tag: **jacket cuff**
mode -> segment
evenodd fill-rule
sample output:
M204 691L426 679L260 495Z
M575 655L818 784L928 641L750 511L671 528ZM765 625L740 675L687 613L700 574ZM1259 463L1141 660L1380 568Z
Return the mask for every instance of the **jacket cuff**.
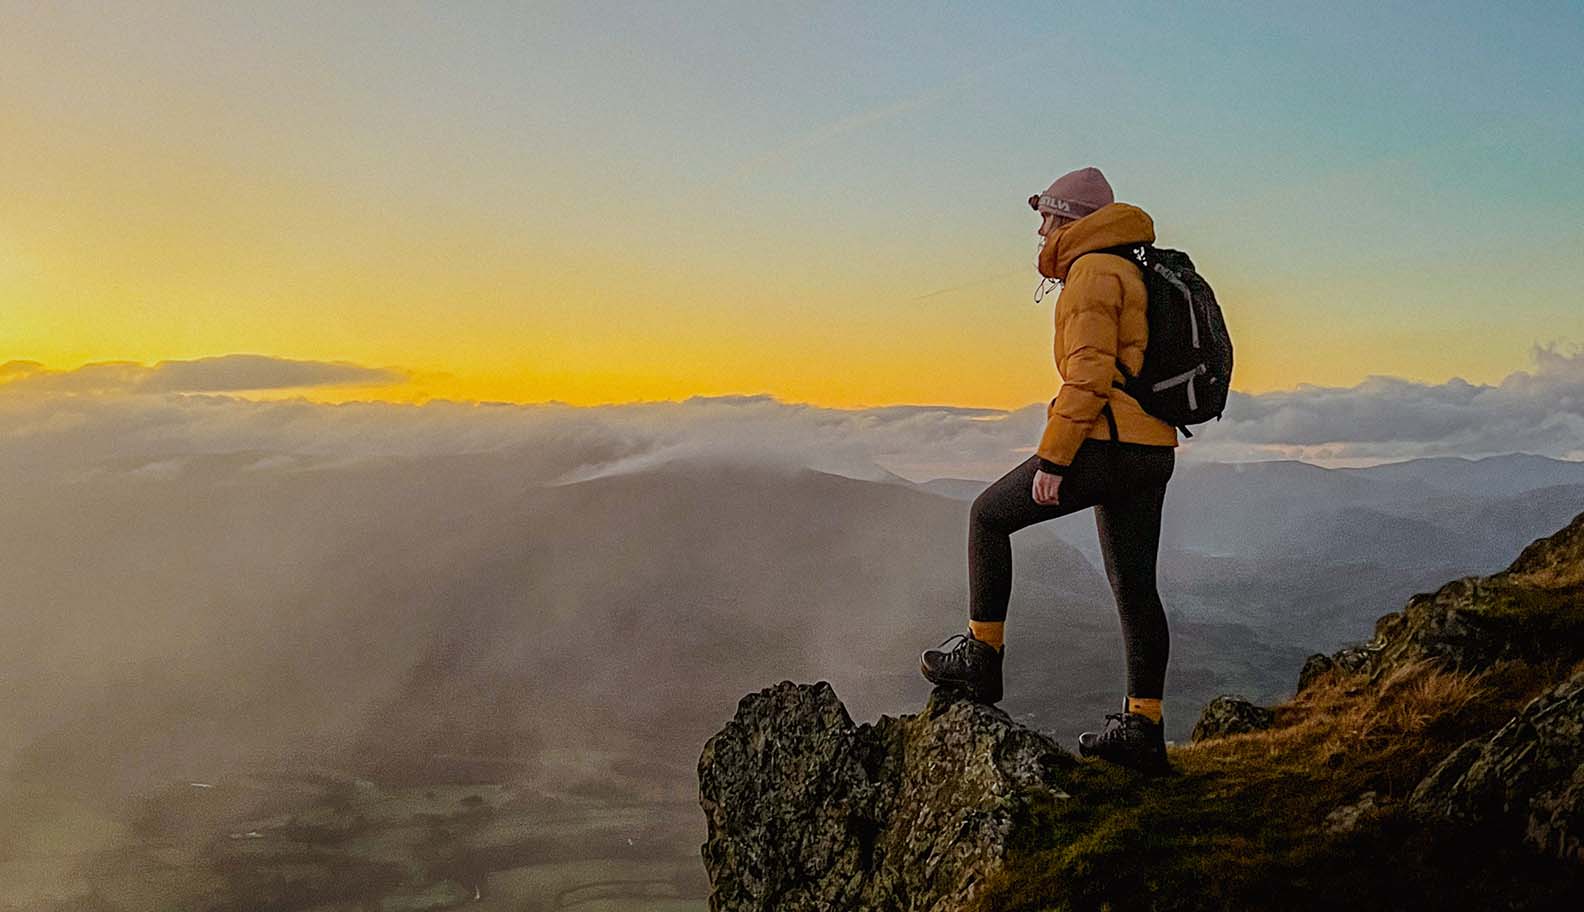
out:
M1058 475L1063 475L1069 466L1055 463L1043 457L1039 457L1039 468L1044 471L1051 474Z

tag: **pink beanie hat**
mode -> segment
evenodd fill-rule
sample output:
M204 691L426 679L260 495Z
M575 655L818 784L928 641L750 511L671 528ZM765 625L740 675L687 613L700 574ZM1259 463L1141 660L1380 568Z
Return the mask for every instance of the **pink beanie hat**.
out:
M1063 175L1053 182L1043 194L1030 197L1029 202L1032 208L1049 218L1054 216L1078 219L1114 202L1113 190L1101 171L1094 167L1085 167Z

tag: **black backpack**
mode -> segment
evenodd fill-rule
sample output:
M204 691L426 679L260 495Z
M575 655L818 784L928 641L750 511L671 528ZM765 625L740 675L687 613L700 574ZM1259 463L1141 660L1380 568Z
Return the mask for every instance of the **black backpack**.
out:
M1148 292L1148 339L1141 371L1135 378L1118 359L1117 366L1126 382L1112 381L1139 402L1144 411L1180 429L1186 436L1193 437L1187 426L1220 418L1228 397L1233 361L1233 347L1224 319L1210 286L1196 271L1187 253L1142 243L1089 251L1118 255L1139 266ZM1112 440L1116 440L1116 424L1108 403L1103 409L1110 425Z

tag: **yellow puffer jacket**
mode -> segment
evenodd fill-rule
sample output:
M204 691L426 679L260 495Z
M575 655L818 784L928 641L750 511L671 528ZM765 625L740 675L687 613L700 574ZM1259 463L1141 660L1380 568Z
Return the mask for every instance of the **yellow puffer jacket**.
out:
M1101 410L1109 400L1121 442L1178 446L1177 428L1145 412L1135 399L1111 383L1124 379L1114 362L1119 359L1135 376L1141 368L1148 334L1146 288L1137 266L1118 255L1097 254L1079 259L1080 254L1122 244L1155 241L1151 216L1136 206L1116 201L1049 233L1039 255L1039 272L1064 283L1056 304L1054 352L1062 385L1047 409L1047 423L1037 450L1048 472L1066 469L1084 438L1110 439L1110 428Z

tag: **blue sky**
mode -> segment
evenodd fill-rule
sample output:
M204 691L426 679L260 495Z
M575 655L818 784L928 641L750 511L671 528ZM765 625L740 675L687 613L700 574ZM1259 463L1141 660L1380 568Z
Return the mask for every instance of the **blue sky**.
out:
M1056 381L1048 352L1050 314L1030 301L1034 220L1022 201L1065 170L1093 164L1155 218L1161 244L1188 249L1219 291L1240 348L1234 386L1254 393L1306 383L1350 385L1372 375L1493 383L1530 363L1534 345L1584 343L1580 207L1584 202L1584 6L1189 4L155 4L103 8L0 3L9 49L0 65L0 114L14 139L0 156L17 189L0 207L0 292L8 357L67 369L93 360L213 357L241 353L400 367L430 378L423 394L580 402L758 393L835 405L929 402L1010 407L1047 398Z

